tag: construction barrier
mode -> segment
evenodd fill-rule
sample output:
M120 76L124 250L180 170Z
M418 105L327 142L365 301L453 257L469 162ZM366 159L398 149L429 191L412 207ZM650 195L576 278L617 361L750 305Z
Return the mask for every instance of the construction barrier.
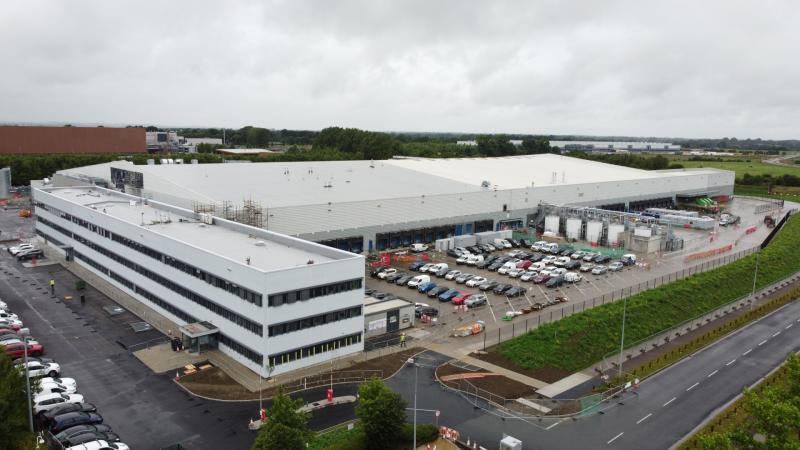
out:
M728 245L714 249L709 250L701 252L694 253L686 256L687 257L683 260L687 262L694 260L701 259L730 251L733 247L733 244L728 244Z

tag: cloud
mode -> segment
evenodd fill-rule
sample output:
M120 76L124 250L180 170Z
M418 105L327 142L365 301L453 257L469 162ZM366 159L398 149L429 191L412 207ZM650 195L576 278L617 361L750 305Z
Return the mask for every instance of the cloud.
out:
M3 2L0 6L0 59L5 62L0 93L0 121L47 121L158 124L174 126L239 126L250 124L279 128L314 129L335 125L384 130L655 135L662 136L725 136L783 138L797 137L794 125L800 118L800 64L794 53L800 4L789 1L626 2L620 1L525 2L417 1L228 1L113 2L76 0L68 2L52 1Z

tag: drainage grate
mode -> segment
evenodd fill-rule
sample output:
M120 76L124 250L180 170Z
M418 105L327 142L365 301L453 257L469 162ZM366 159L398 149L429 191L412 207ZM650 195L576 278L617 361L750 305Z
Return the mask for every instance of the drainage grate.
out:
M152 329L151 325L149 323L145 322L132 322L129 324L136 334L137 333L148 331Z
M104 306L103 308L110 316L114 316L122 314L126 312L127 311L123 308L119 306L115 305L107 305L109 306Z

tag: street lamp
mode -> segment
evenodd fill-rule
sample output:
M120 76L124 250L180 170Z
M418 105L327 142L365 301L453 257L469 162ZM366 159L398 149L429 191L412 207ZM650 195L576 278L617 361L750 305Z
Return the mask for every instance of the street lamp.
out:
M419 366L413 358L410 358L406 361L410 364L414 365L415 370L414 383L414 402L413 425L413 447L411 448L417 449L417 390L418 370Z
M626 315L627 297L624 298L623 312L623 316L621 334L620 348L619 363L619 378L622 379L623 365L623 361L624 339L625 327Z
M29 338L26 334L24 337L23 335L24 353L25 376L26 382L26 393L28 409L28 419L30 431L34 433L32 414L31 394L30 389L30 382L28 364L28 338Z

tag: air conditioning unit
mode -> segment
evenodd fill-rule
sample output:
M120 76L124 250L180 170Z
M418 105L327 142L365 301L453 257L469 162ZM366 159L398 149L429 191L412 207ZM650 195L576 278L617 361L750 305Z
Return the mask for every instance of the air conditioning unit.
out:
M201 213L199 214L201 222L206 223L204 224L212 225L213 223L213 215L212 215L208 213Z

